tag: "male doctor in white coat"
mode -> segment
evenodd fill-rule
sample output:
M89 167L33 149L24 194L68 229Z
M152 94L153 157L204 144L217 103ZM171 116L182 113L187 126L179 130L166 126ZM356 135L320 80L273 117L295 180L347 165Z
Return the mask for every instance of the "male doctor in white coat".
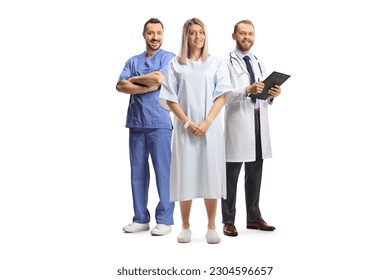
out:
M267 224L262 217L259 205L263 159L272 157L271 150L268 119L268 106L281 92L281 88L276 86L269 90L269 96L268 100L255 99L251 94L261 93L265 83L259 82L264 80L266 76L264 67L251 52L255 37L254 24L248 20L242 20L235 25L232 36L236 43L236 49L230 53L228 62L233 91L227 95L225 111L226 168L227 176L227 199L222 200L223 233L228 236L238 236L235 224L237 183L242 164L245 163L245 192L247 219L247 228L268 231L274 231L275 227Z

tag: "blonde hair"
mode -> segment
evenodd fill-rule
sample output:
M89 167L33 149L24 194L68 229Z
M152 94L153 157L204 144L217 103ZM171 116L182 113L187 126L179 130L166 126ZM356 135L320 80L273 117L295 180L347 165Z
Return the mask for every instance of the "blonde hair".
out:
M196 18L193 18L186 21L183 26L182 33L181 47L179 53L178 60L180 64L187 64L187 58L189 58L189 50L188 46L189 30L190 26L196 24L202 27L203 30L205 35L205 40L204 45L202 49L202 53L200 57L201 61L204 62L207 60L208 54L208 37L205 25L200 19Z

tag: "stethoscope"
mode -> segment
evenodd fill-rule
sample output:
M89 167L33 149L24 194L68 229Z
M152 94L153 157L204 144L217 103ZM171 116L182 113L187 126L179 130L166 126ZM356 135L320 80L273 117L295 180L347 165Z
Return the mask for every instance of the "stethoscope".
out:
M232 66L233 70L238 77L239 77L246 73L246 74L250 75L249 74L246 70L245 71L238 59L231 54L235 52L230 52L229 54L230 58L229 59ZM257 62L261 75L262 76L263 76L263 72L259 62L256 56L254 55L253 55ZM239 73L234 65L234 64L238 64L240 68L240 69Z

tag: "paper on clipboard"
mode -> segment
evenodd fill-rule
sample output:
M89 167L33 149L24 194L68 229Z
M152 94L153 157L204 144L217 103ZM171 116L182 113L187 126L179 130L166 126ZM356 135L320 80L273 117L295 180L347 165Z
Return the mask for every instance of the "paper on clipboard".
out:
M291 77L290 75L285 74L278 72L274 71L262 82L265 84L264 88L262 92L258 94L253 94L249 95L252 97L252 96L258 99L266 100L270 95L268 94L268 90L277 85L281 86L287 79Z

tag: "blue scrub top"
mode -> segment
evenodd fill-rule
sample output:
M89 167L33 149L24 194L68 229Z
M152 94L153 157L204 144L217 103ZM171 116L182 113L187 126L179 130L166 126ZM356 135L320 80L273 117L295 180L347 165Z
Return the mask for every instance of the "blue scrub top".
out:
M165 110L159 103L159 98L160 88L158 90L144 94L130 95L126 124L126 128L163 128L172 129L172 122L168 111ZM151 72L158 71L165 75L168 64L171 59L175 57L174 53L160 49L147 60L146 51L139 55L133 56L127 61L121 74L118 80L118 84L122 80L126 80L134 76L139 76L147 74Z

